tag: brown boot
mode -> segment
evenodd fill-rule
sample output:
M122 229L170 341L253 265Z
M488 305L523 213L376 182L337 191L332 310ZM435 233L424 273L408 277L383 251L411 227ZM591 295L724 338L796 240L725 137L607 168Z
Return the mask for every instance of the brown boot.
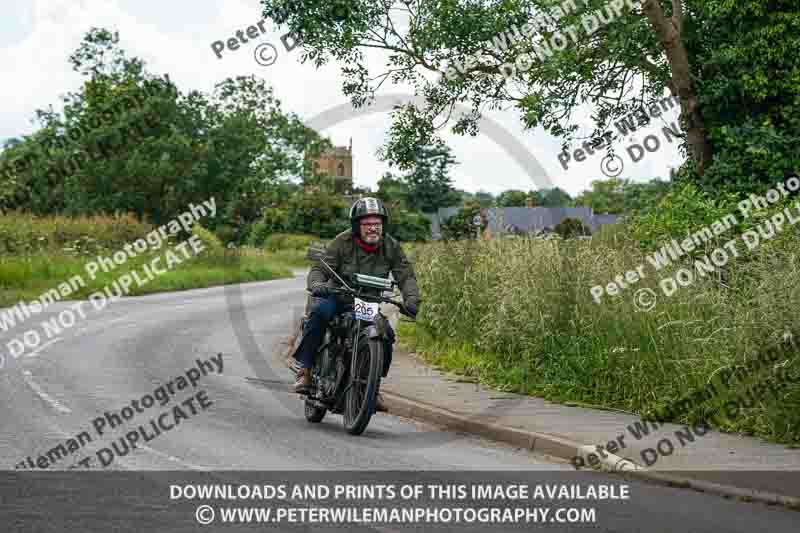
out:
M376 412L388 412L388 410L385 405L383 401L382 395L378 394L376 400Z
M294 392L301 394L309 394L311 386L311 376L310 369L300 369L297 373L295 382L293 386Z
M382 395L380 393L380 383L376 392L376 403L375 408L376 412L389 412L385 405Z

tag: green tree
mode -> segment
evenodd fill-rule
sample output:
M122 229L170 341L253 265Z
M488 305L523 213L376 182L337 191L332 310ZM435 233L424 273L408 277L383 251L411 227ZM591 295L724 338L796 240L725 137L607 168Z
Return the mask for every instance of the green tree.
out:
M302 233L315 235L325 239L330 239L351 226L347 216L349 207L339 196L329 194L323 191L309 194L301 193L292 197L287 207L286 226L291 233Z
M483 208L488 208L493 206L495 202L494 196L490 193L480 190L476 192L474 197L476 202Z
M498 207L527 207L530 200L535 208L536 206L547 207L567 207L571 205L572 199L569 194L557 187L551 189L539 190L526 192L519 190L509 190L505 191L498 196L497 203Z
M385 172L377 184L378 188L376 193L376 197L380 198L385 204L391 208L406 208L408 201L408 188L406 182L399 178L396 178L391 172Z
M542 196L536 204L545 207L567 207L571 204L572 199L568 193L557 187L541 191L535 191Z
M458 197L452 185L452 181L449 175L449 168L456 163L450 149L442 143L434 145L425 146L418 149L411 171L401 178L407 190L407 204L410 209L425 212L436 212L438 208L448 206L458 201Z
M529 193L519 190L512 190L503 191L497 198L496 203L498 207L526 207L528 200L530 197Z
M575 206L590 207L597 213L632 214L646 211L655 207L671 188L671 183L660 180L654 180L644 183L635 183L627 179L615 178L604 180L597 180L592 183L592 189L581 193L574 201Z
M394 237L403 242L410 242L425 241L429 239L431 235L431 221L421 213L408 211L403 209L392 209L391 214L389 228L389 233Z

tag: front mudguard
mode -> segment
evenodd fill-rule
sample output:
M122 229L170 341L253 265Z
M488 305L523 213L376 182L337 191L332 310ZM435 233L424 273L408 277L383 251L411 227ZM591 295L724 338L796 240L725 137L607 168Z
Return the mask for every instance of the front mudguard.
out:
M386 377L391 364L392 354L392 350L386 350L384 346L393 344L395 339L394 331L386 318L382 315L378 315L375 321L363 330L362 337L366 337L367 341L373 348L379 346L384 347L383 351L383 369L382 376Z
M392 329L387 320L383 315L378 315L373 323L364 328L362 335L366 337L369 341L373 341L377 342L382 339L387 339L389 330Z

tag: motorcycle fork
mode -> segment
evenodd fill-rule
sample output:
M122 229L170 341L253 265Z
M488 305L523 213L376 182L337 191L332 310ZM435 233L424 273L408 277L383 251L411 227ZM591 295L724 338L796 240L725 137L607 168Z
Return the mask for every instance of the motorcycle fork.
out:
M357 360L358 341L359 339L360 327L361 321L357 319L355 333L353 339L353 346L351 356L351 366L350 373L351 379L350 381L352 384L353 376L355 376Z
M348 383L344 390L342 391L341 396L343 398L351 387L352 387L356 376L357 354L361 320L356 320L356 328L352 338L352 348L350 362L350 367Z

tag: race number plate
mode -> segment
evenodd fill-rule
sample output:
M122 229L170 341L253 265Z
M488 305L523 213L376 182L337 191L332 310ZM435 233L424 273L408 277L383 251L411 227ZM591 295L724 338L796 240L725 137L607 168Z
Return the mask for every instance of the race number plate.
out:
M358 298L354 298L355 319L369 322L373 322L379 311L379 303L372 303L364 301Z

